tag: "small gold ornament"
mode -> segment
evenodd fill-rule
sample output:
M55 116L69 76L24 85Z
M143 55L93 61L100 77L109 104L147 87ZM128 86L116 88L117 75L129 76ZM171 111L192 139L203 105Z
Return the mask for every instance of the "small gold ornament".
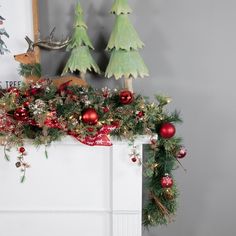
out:
M165 189L164 190L164 197L168 200L173 200L174 198L174 194L172 189L171 188L167 188Z
M166 97L166 100L167 104L171 103L172 102L172 98L170 97Z

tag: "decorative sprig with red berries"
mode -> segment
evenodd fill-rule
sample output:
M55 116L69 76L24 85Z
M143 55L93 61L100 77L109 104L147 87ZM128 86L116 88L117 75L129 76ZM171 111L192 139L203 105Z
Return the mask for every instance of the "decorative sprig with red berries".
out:
M27 169L31 166L25 161L26 151L24 147L21 147L17 150L19 151L19 155L17 157L18 161L15 164L18 169L19 167L22 174L21 178L21 182L22 184L25 180L26 176L26 173Z

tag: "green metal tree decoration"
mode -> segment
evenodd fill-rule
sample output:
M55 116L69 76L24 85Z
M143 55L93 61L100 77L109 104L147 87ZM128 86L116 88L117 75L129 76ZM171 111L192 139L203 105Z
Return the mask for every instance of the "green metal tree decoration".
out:
M128 16L132 11L127 2L127 0L115 0L111 10L111 13L116 15L116 19L106 50L110 51L111 55L109 63L106 70L105 75L108 79L113 76L117 79L124 78L125 80L125 88L126 88L132 91L132 78L142 77L141 78L149 75L148 69L138 51L139 49L143 48L144 44L140 39L136 31L130 21Z
M80 73L80 77L84 79L85 79L85 75L87 71L95 71L96 73L100 73L100 70L94 59L92 57L90 53L90 49L94 50L94 48L90 39L87 33L87 26L84 20L83 11L79 2L78 2L75 13L75 23L74 27L75 29L70 42L67 48L67 50L71 50L71 55L67 62L67 63L63 71L63 75L69 72L74 73L72 72L79 71Z

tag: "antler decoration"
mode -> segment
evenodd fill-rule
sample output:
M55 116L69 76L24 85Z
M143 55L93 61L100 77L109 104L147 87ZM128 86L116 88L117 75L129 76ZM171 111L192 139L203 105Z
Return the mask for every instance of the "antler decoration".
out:
M28 44L28 48L27 52L33 51L34 49L34 44L32 40L27 36L26 35L25 39Z
M55 26L54 28L50 34L49 37L43 40L40 40L34 43L33 45L34 47L37 46L41 48L47 49L50 50L57 50L61 49L65 47L69 44L70 40L70 38L69 37L62 41L55 41L54 38Z

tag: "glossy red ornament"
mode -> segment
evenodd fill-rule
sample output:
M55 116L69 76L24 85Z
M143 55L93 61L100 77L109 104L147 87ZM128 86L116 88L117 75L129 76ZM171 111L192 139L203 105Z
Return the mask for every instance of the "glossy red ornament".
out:
M15 87L11 87L7 89L7 92L14 94L17 96L19 96L19 89Z
M162 188L171 188L173 185L173 181L172 177L167 174L165 176L161 178L161 184Z
M34 95L38 94L41 90L40 88L32 88L29 90L29 94L34 96Z
M177 152L176 157L180 159L185 157L187 155L187 151L186 148L182 147L181 147L179 151Z
M14 113L14 119L18 120L19 121L24 121L28 120L29 116L29 112L23 107L19 108L17 108Z
M20 147L19 150L20 153L24 153L25 152L25 148L24 147Z
M166 139L171 138L175 135L176 130L174 125L171 123L165 123L163 124L162 124L159 130L159 133L161 137Z
M121 104L125 105L130 104L133 102L134 98L133 94L132 92L128 90L123 90L125 91L121 91L119 95L119 99Z
M99 117L95 109L93 108L88 108L84 110L82 114L82 119L83 123L91 125L96 125L98 121Z

